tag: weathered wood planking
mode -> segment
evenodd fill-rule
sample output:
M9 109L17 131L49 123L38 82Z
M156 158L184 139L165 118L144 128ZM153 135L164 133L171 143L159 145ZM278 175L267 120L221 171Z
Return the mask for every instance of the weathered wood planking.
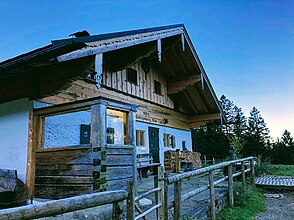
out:
M71 147L65 148L59 148L38 150L36 154L36 173L35 184L36 190L35 197L54 199L62 198L77 195L93 192L93 172L92 149L88 147L82 147L80 146L75 148Z
M116 190L127 189L127 186L128 182L132 181L134 179L132 178L124 178L126 179L111 180L107 182L108 186L107 190Z
M37 176L35 181L37 185L38 184L91 184L93 183L93 179L92 176Z
M136 120L139 121L162 125L164 118L168 119L168 124L164 125L181 129L190 130L189 125L189 119L188 115L184 114L168 108L153 104L149 102L135 98L136 97L131 97L126 94L121 93L113 91L102 87L101 89L97 90L96 86L87 83L81 80L79 80L72 83L72 84L68 89L61 92L55 96L42 99L39 101L42 101L54 104L59 104L65 102L80 100L87 98L91 98L101 96L115 100L124 102L129 103L138 104L138 110L136 114ZM151 96L151 89L149 84L149 88L147 85L146 95L148 100ZM151 76L148 73L147 78ZM75 97L71 96L75 93ZM58 97L58 99L55 98Z
M107 179L108 181L113 180L123 179L128 178L132 178L132 166L127 166L113 167L109 167L111 166L107 167Z
M127 81L125 68L124 70L119 70L115 72L111 72L106 69L103 74L105 85L112 88L129 94L144 99L148 100L167 107L173 108L174 105L172 99L167 95L167 91L166 76L154 65L150 65L150 70L146 75L141 66L141 62L137 62L129 66L137 71L137 85L134 84ZM155 80L161 83L161 90L162 94L160 95L154 93L154 80Z
M55 151L55 149L52 151L48 150L44 151L38 151L36 156L37 164L38 165L44 165L55 164L53 165L60 164L70 164L74 165L81 164L92 164L91 151L89 148L79 148L75 149L71 149L65 150Z
M59 199L78 195L85 194L93 192L93 184L66 184L63 185L59 184L36 184L36 192L35 197L42 198L55 199Z
M36 171L36 175L39 176L43 176L41 175L48 176L53 176L57 175L64 176L92 176L93 168L93 166L91 165L79 165L61 164L57 164L59 165L53 164L41 165L37 164Z

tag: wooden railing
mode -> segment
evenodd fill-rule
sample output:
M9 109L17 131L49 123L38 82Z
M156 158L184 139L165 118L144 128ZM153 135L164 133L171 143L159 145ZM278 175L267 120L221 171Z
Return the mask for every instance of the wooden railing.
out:
M238 177L236 176L242 175L242 181L244 185L246 183L245 176L246 173L251 171L252 176L254 177L254 157L249 157L241 159L224 162L217 164L204 168L199 169L194 171L184 173L173 176L167 178L165 190L167 190L167 185L174 184L174 200L165 206L165 219L167 219L168 209L174 208L174 219L177 220L181 219L182 214L181 211L182 202L208 189L210 193L210 203L211 219L214 220L216 219L215 198L214 186L228 180L229 202L229 206L232 207L234 206L233 190L233 177ZM201 187L182 195L182 181L188 178L199 175L205 173L209 173L209 184ZM214 181L214 171L220 169L224 168L228 166L228 175L218 180ZM239 172L233 173L233 166L237 163L241 163L241 171ZM250 161L250 168L245 169L245 163ZM169 193L166 193L166 198ZM168 198L165 199L168 201Z
M164 168L162 167L158 167L157 174L154 179L154 188L148 191L143 193L140 195L135 196L135 190L134 185L131 181L128 186L129 199L128 197L127 216L127 220L137 220L142 218L146 220L146 215L156 210L156 213L157 219L163 220L164 218L164 209L166 202L165 204L164 195L165 191L164 190ZM136 203L136 201L151 194L155 192L156 204L147 210L143 212L140 208ZM139 215L135 216L135 208L139 214Z
M118 202L127 199L127 220L146 219L146 215L156 210L156 219L161 220L168 219L168 210L174 207L174 220L180 220L182 216L181 212L182 202L204 191L209 189L210 195L210 203L211 219L216 220L215 195L214 186L228 180L229 207L234 207L233 188L233 178L242 175L242 184L246 184L246 173L251 172L254 182L254 166L255 164L254 157L247 157L247 158L219 163L208 167L168 177L164 171L163 167L158 167L158 175L155 176L154 181L154 188L139 195L135 195L135 187L133 183L129 181L128 190L120 190L95 193L78 196L57 200L36 204L29 205L15 208L0 210L0 220L5 219L10 220L39 218L51 216L88 208L109 204L113 204L113 208L112 219L116 220L120 218L120 209ZM188 178L196 176L205 173L209 173L209 184L189 192L182 195L182 181ZM155 193L156 203L150 208L143 212L136 203L136 201L153 193ZM218 180L214 181L214 171L228 166L228 175ZM168 185L174 184L174 199L168 203ZM233 166L237 163L241 164L241 171L233 173ZM246 169L244 164L250 162L250 168ZM137 210L138 215L135 217L135 210ZM259 161L257 157L258 163L259 165Z
M29 205L15 208L0 210L0 220L5 220L32 219L53 216L69 212L85 209L108 204L113 204L113 208L112 219L117 220L119 219L120 210L119 209L118 202L122 201L128 198L128 192L124 190L118 190L116 191L111 191L95 193L78 196L57 200L50 201L42 203Z

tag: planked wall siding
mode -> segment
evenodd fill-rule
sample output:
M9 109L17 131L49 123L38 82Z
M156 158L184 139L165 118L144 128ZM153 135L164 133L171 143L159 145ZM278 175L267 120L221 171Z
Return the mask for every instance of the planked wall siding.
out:
M93 176L92 178L93 169L92 154L91 145L86 147L84 146L67 147L47 149L41 149L36 152L36 163L35 196L39 198L56 199L89 193L93 191Z
M140 62L136 62L136 63L129 67L137 70L137 75L138 85L136 85L127 81L127 76L126 69L120 70L115 72L111 72L106 69L103 74L103 84L106 86L125 93L147 100L173 109L174 104L171 98L167 94L167 83L166 76L158 69L153 65L150 66L150 71L146 75L141 66ZM161 83L161 95L154 93L154 81L155 80Z

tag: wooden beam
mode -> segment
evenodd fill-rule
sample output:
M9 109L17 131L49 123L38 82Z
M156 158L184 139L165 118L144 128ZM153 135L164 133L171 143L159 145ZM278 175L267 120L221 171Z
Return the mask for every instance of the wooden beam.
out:
M166 30L147 33L142 34L138 34L121 37L108 39L100 41L89 43L87 43L88 47L65 54L58 57L57 58L58 61L61 62L65 61L79 58L84 57L101 53L111 51L128 47L157 40L160 39L169 37L184 33L183 32L183 28L181 27L182 28L177 28Z
M193 85L201 80L200 75L195 75L184 78L181 78L177 80L173 80L172 82L168 82L167 86L168 94L169 95L177 93L189 86Z
M102 53L95 55L95 68L96 76L95 74L96 85L98 89L101 87L102 80L103 68L103 55Z
M212 114L208 114L198 115L190 116L190 120L189 127L192 128L198 127L204 125L208 122L212 120L219 119L220 117L220 113L210 113Z
M115 191L102 192L84 195L67 198L53 201L48 201L46 202L23 206L15 208L7 209L0 210L0 219L6 219L10 220L15 219L32 219L53 216L65 213L94 207L121 201L125 200L128 196L128 193L124 190L119 190Z

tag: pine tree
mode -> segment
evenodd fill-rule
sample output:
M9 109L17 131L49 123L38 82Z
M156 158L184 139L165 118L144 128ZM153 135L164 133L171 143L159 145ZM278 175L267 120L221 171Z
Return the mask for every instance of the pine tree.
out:
M266 124L258 109L254 106L250 113L250 117L248 118L248 122L246 134L244 136L244 146L243 150L244 156L255 155L264 155L266 151L267 142L269 139L269 130L266 126Z

